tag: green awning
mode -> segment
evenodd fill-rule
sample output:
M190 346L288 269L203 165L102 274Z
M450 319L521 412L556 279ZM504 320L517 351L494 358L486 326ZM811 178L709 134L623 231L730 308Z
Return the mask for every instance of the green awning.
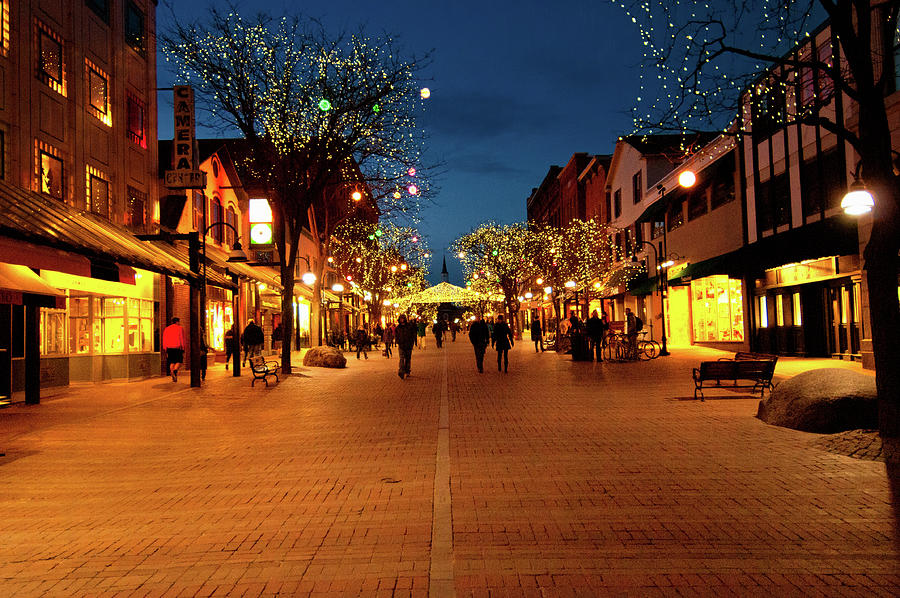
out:
M692 280L698 279L713 275L728 275L738 277L744 276L745 264L743 250L738 250L695 263L688 264L678 275L669 279L668 285L686 285Z
M633 295L646 295L651 294L657 290L658 280L658 276L650 277L643 276L628 282L628 292Z

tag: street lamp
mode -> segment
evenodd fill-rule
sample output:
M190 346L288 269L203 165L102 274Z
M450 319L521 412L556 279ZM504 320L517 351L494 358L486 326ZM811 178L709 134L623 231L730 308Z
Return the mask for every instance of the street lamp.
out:
M657 289L660 294L660 310L662 322L662 341L659 356L669 356L670 354L667 349L666 323L665 314L665 304L664 289L667 282L666 273L666 269L674 264L670 259L661 265L659 261L659 252L656 246L652 243L648 241L640 241L638 246L644 245L648 246L653 250L654 256L654 262L658 271L657 278ZM637 261L636 255L632 255L633 261Z
M856 216L871 212L874 206L874 198L861 181L857 180L851 184L849 189L842 199L841 203L841 207L847 215Z
M339 297L339 306L338 315L340 326L339 330L342 337L344 336L344 325L342 311L342 298L345 287L340 283L335 283L332 287L332 291L338 293Z

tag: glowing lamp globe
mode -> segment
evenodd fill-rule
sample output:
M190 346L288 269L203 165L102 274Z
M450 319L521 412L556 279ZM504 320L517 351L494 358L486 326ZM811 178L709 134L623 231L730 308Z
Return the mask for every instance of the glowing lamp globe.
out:
M316 275L311 272L305 272L302 277L302 281L305 285L310 286L314 284L316 280Z
M530 292L526 292L524 296L527 299L531 299L533 298L533 294Z
M420 90L420 95L422 99L426 99L430 98L431 93L429 88L425 87Z
M538 278L537 280L536 278L536 284L540 285L544 282L542 278Z
M345 290L343 285L339 283L335 283L332 287L332 291L339 293L341 293Z
M565 287L568 288L573 288L577 285L576 284L574 280L570 280L565 282Z
M398 266L394 265L390 268L392 272L396 272L397 271L397 267Z
M360 201L362 198L362 193L359 191L354 191L351 196L354 202L355 201Z
M395 191L393 195L394 199L399 199L403 196L402 195L399 191Z
M678 180L679 185L684 188L689 188L693 186L696 182L696 176L694 172L689 170L686 170L679 175Z
M841 207L846 214L856 216L871 212L874 206L874 200L870 192L859 182L854 182L851 186L847 194L842 198Z
M407 189L409 193L409 194L414 196L418 194L419 192L419 188L414 184L410 184Z
M405 264L401 264L400 268L402 271L406 271L408 266L404 263Z
M544 293L548 295L552 293L552 289L553 290L551 286L546 286L548 287L544 287Z

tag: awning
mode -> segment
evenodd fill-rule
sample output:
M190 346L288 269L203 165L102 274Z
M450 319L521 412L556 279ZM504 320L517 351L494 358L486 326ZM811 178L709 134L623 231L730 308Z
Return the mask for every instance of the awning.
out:
M646 295L651 294L657 290L658 283L657 276L652 277L643 277L632 280L628 282L628 292L633 295Z
M742 259L745 264L746 274L754 276L760 275L767 269L828 255L850 255L859 253L859 244L856 222L842 215L813 223L785 232L761 239L755 243L745 246L742 250Z
M668 284L674 286L687 284L691 281L713 275L728 275L738 277L745 276L746 267L743 249L738 250L695 263L690 263L675 276L669 278Z
M88 257L102 262L123 264L159 273L186 279L195 278L189 269L188 261L178 259L169 252L156 250L152 244L138 239L128 230L94 214L77 210L58 200L0 181L0 236L33 243Z
M19 265L0 263L0 303L19 305L23 304L28 299L43 307L65 308L65 293L49 285L28 267Z

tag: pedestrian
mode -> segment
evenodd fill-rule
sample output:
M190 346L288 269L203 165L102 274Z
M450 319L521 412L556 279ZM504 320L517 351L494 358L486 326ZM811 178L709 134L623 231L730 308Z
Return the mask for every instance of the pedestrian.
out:
M200 350L200 354L199 365L201 381L204 381L208 367L208 356L209 348L205 340L201 338Z
M367 350L368 349L369 337L362 325L360 325L354 335L354 342L356 346L356 357L358 360L360 356L360 352L362 352L365 358L368 359Z
M376 323L376 325L373 331L374 332L375 340L374 348L377 349L382 339L384 332L383 328L380 321Z
M455 321L450 324L450 329L452 338L452 342L455 342L457 333L459 329L459 324L454 320Z
M391 347L393 343L394 339L394 327L392 323L387 323L383 332L383 341L385 345L383 355L389 358L391 357L392 353Z
M494 330L494 321L493 317L489 317L487 321L487 325L489 330L490 336L490 342L492 349L494 346L493 334Z
M272 348L276 351L280 350L283 339L283 330L280 321L275 328L272 333Z
M602 362L602 343L604 326L597 310L593 310L591 317L586 322L585 327L589 342L589 347L588 360L593 360L596 358L596 362Z
M239 351L236 345L236 338L235 325L234 324L224 333L224 340L226 355L225 369L228 370L230 362L237 351L237 353L239 358Z
M162 337L162 347L165 352L169 371L173 382L177 382L178 372L184 361L184 355L186 347L184 332L183 328L179 324L180 320L177 316L171 319L171 324L164 329Z
M410 375L411 367L411 356L417 333L416 327L412 322L408 322L406 314L401 314L398 319L398 324L395 330L395 338L398 348L399 359L398 370L398 376L402 379Z
M479 373L483 373L483 361L487 345L489 344L490 334L488 327L481 314L477 314L475 322L472 323L469 330L469 339L473 346L475 354L476 364Z
M250 358L261 355L262 348L264 341L264 333L261 327L256 324L253 319L249 319L247 325L242 334L242 342L245 347L245 354L244 361Z
M508 372L508 364L509 360L508 355L509 351L514 345L513 332L504 320L503 314L497 316L497 320L494 326L493 337L493 345L497 352L498 371L501 371L501 360L504 373Z
M417 324L417 346L423 350L426 348L426 323L424 318L419 318Z
M544 352L543 338L543 334L541 323L539 318L533 318L530 327L531 337L535 346L535 352Z
M636 359L637 349L637 334L639 329L637 325L637 320L635 315L630 308L625 308L625 332L627 340L627 345L629 358Z
M443 319L439 317L432 327L436 342L437 348L442 348L443 338L444 323Z

